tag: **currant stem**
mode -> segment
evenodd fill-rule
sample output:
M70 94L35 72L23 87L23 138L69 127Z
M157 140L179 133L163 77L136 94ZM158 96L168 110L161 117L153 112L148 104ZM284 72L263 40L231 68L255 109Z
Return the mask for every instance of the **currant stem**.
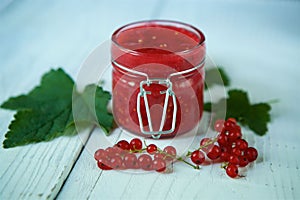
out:
M143 142L147 149L148 146L145 140L143 140Z
M216 138L212 138L211 140L207 142L203 145L202 145L197 149L198 151L209 146L210 145L216 142L217 140L217 136ZM189 152L185 155L188 157L190 157L192 153L191 151L187 151Z
M278 103L281 101L278 99L272 99L266 102L270 104Z
M203 145L202 145L196 150L200 150L204 148L205 148L214 143L217 141L217 138L213 138L208 142L207 142Z
M169 154L165 152L161 149L157 147L157 151L160 153L164 154L166 157L170 157L174 160L180 161L183 162L188 165L194 168L195 169L199 169L201 168L197 165L194 165L188 162L181 157L177 157ZM148 147L145 140L144 139L144 143L146 147L146 148L141 149L143 150L146 150L147 148Z
M226 167L227 167L229 163L227 162L223 162L220 167L224 169L226 169Z
M188 162L181 157L179 157L175 160L181 161L190 166L194 168L195 169L199 169L201 168L197 165L194 165Z
M133 153L141 153L145 151L146 149L147 148L143 148L139 150L131 150L128 152Z
M201 168L197 165L194 165L188 162L181 157L178 157L168 154L160 149L158 147L158 150L159 152L164 154L168 157L170 157L174 159L175 160L183 162L188 165L194 168L195 169L199 169Z

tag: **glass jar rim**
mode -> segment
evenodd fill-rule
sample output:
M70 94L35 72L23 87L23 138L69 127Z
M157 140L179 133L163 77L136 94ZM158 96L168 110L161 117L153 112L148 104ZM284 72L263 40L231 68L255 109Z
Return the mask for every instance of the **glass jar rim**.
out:
M150 23L154 25L173 25L174 27L179 26L184 29L193 33L199 38L199 42L196 45L189 49L181 51L178 51L172 52L178 55L182 55L190 53L205 43L205 37L203 33L199 29L192 25L185 23L177 21L171 20L163 20L157 19L159 20L146 20L134 22L124 25L113 32L111 39L114 45L115 45L120 49L126 52L129 52L138 55L149 54L147 53L146 53L127 48L123 46L117 42L117 37L119 33L123 30L138 25L142 26L144 24L148 24Z

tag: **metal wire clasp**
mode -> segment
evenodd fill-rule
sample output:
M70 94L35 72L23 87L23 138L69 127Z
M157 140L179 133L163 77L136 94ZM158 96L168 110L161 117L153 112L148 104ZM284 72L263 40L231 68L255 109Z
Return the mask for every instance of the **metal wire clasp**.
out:
M138 93L137 100L137 111L140 129L143 134L152 135L153 138L158 139L163 134L168 134L174 132L175 128L177 109L176 97L172 89L172 82L168 79L146 79L148 80L141 81L140 84L140 92ZM164 91L160 91L160 94L165 94L164 104L162 116L159 130L155 131L153 129L150 111L147 95L152 93L150 91L146 91L143 86L145 85L149 86L153 83L164 85L168 88ZM173 102L173 111L172 124L171 129L163 131L163 128L165 123L168 104L169 98L171 95ZM146 111L146 115L149 127L149 131L145 131L142 119L141 110L141 106L140 104L141 98L144 98L145 107Z

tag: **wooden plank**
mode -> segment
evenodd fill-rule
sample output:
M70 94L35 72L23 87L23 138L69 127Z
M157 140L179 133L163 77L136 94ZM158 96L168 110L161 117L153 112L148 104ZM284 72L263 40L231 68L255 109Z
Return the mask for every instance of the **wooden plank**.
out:
M60 188L63 183L81 151L83 144L79 137L67 138L69 137L63 137L50 142L32 145L28 145L25 147L20 147L9 150L1 150L1 158L5 160L5 164L1 166L1 173L0 182L1 180L0 193L2 199L22 199L29 198L52 199L55 197ZM87 130L81 134L88 135L90 130Z
M80 161L76 163L73 169L65 183L57 198L60 199L84 199L89 198L91 191L93 191L96 184L101 176L102 172L97 166L93 156L94 153L100 146L105 147L111 146L117 141L119 137L121 132L120 130L116 130L109 139L108 139L100 128L95 129L88 142L85 146L81 156L80 157Z

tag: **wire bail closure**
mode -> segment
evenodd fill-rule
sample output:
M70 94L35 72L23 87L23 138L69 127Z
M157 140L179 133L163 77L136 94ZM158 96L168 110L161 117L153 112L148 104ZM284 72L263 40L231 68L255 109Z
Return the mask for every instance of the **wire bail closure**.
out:
M168 134L174 132L175 128L176 120L177 108L176 97L172 89L172 82L168 79L146 79L148 80L141 81L140 84L140 92L138 93L137 100L137 111L140 129L143 134L150 135L155 139L159 139L162 134ZM146 91L143 86L145 85L149 86L153 83L164 85L168 88L164 91L160 91L160 94L165 94L164 104L163 109L159 130L153 130L152 122L148 100L147 95L152 93L150 91ZM172 125L170 129L168 130L163 131L163 129L166 119L166 115L169 99L169 97L172 97L173 103L173 110ZM146 131L143 124L141 112L141 106L140 104L141 98L144 98L145 107L146 111L146 115L149 127L149 131Z
M172 82L169 80L173 77L180 76L189 73L202 67L206 61L204 57L203 60L197 65L192 68L185 70L176 72L169 74L166 79L160 78L156 78L150 79L147 73L128 68L119 64L118 62L112 61L113 64L120 69L135 75L142 76L146 78L146 80L140 82L140 91L137 97L137 111L139 123L140 130L143 134L147 135L151 135L153 139L158 139L164 134L168 134L173 133L175 129L177 109L176 97L173 91L172 86ZM151 94L151 91L147 91L143 88L144 84L148 86L153 83L155 83L167 86L167 91L160 91L161 95L165 93L165 97L163 110L162 117L159 130L157 131L153 130L151 117L150 110L147 97L147 94ZM172 97L173 103L173 110L172 125L170 130L163 131L163 127L165 123L166 117L167 108L170 95ZM146 111L146 115L149 127L149 131L145 131L142 119L140 104L141 98L144 98L145 105Z

